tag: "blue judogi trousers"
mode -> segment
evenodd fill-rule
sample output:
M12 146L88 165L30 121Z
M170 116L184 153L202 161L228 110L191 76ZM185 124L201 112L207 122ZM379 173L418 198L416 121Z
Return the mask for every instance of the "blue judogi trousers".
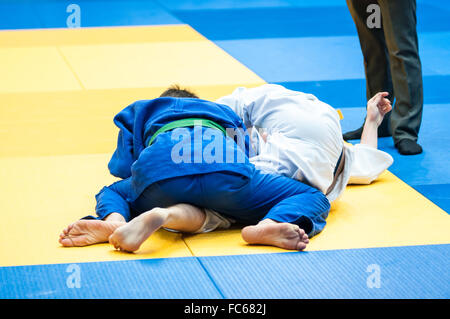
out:
M254 170L253 176L249 177L228 172L217 172L179 177L164 180L154 183L148 187L144 191L135 201L130 203L131 218L155 207L168 207L180 203L188 203L199 207L212 209L227 217L231 218L242 224L255 224L263 219L269 218L279 222L286 222L299 225L311 237L322 231L326 223L330 205L325 196L318 190L295 180L283 176L272 174L265 174L258 170ZM123 193L120 186L125 184L116 183L108 187L116 193ZM107 209L108 198L102 198L103 208ZM102 216L102 207L97 207L97 215Z

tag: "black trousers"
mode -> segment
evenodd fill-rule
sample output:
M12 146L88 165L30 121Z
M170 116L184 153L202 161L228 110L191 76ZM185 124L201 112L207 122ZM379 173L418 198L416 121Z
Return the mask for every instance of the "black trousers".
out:
M347 4L356 26L364 59L366 82L367 100L378 92L385 91L390 93L391 100L395 100L393 111L387 115L382 125L385 130L391 131L395 144L405 138L417 141L422 118L423 102L423 87L421 65L418 49L418 41L416 27L416 0L347 0ZM381 16L381 23L378 27L375 22L374 13L373 4L379 5Z

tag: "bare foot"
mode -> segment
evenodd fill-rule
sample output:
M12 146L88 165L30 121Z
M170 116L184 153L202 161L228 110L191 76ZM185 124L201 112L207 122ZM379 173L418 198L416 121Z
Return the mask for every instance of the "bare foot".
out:
M74 223L68 226L60 235L59 241L63 246L67 247L71 247L78 246L76 247L91 245L104 242L108 242L108 238L114 231L117 228L126 223L123 222L113 222L98 220L79 220Z
M109 242L116 248L128 252L135 252L147 238L157 230L162 227L167 218L166 209L155 208L134 218L129 222L115 230L113 234L109 238Z
M304 230L297 225L289 223L280 223L266 219L257 224L258 225L244 227L242 231L242 236L245 241L250 244L255 244L270 245L290 250L303 250L309 242L308 237Z

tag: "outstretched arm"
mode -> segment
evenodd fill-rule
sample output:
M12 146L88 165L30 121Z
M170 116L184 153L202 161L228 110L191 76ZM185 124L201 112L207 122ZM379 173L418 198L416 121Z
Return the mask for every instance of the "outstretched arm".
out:
M351 172L348 184L369 184L373 181L393 163L393 158L387 153L377 149L378 131L378 127L387 113L392 110L392 106L387 98L388 94L387 92L379 92L367 102L367 113L366 120L364 125L360 144L355 145L352 149L352 152L354 157L351 169Z
M374 148L377 148L378 132L378 127L381 123L385 115L392 110L390 99L385 98L390 94L386 92L379 92L368 101L367 106L367 113L366 120L364 125L360 144L365 144Z

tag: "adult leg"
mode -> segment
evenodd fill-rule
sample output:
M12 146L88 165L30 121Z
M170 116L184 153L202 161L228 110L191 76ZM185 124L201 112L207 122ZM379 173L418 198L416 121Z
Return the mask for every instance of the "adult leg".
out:
M416 28L416 0L398 0L394 1L380 0L379 1L383 18L383 28L387 46L389 53L390 65L396 100L391 117L391 123L394 142L400 153L406 155L418 154L422 152L422 148L417 143L419 130L421 124L423 105L423 89L421 63L418 51L418 40Z
M366 96L368 100L379 92L388 92L392 101L394 97L388 57L383 30L381 28L373 27L368 27L367 20L371 12L367 12L368 6L378 3L374 0L347 0L347 4L355 24L359 38L361 49L364 59L364 65L366 80ZM383 137L391 135L389 113L378 128L378 136ZM363 130L363 126L355 130L345 133L343 136L345 140L360 139Z

